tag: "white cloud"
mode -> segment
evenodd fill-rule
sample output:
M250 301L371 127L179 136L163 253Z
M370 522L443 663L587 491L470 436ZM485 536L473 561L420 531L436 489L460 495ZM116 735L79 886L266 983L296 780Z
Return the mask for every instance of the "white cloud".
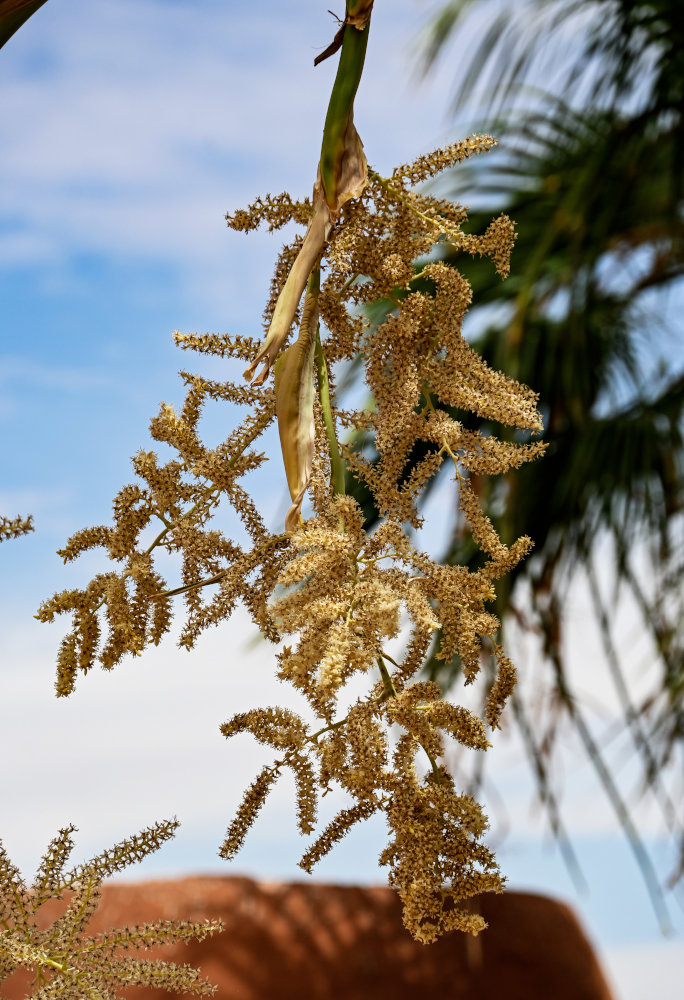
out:
M0 797L4 805L1 836L10 855L24 871L34 867L47 841L62 826L73 821L79 828L79 852L96 851L154 821L177 814L182 824L178 860L168 850L152 863L168 873L216 866L215 853L245 789L273 754L245 734L226 741L218 727L237 712L260 706L280 704L299 712L306 721L313 717L304 697L275 679L273 645L261 641L254 645L254 628L245 610L238 610L229 622L203 635L193 653L177 649L171 637L139 659L128 658L109 673L98 668L78 677L75 692L65 700L54 697L55 658L64 623L49 627L32 621L4 631L0 726L3 748L13 748L0 754ZM291 781L285 774L271 795L242 863L294 875L303 846L296 833ZM376 843L360 867L366 878L381 880L375 861L383 842L376 832ZM341 793L327 796L322 809L323 823L347 801ZM350 859L342 866L337 858L327 868L353 879ZM202 851L187 846L200 840ZM363 678L353 694L361 694Z
M48 513L57 506L62 506L72 499L71 495L63 490L45 491L34 489L0 489L0 514L7 516L15 516L19 512L30 512L34 513L38 511ZM6 636L3 633L3 650Z
M7 243L1 257L5 264L61 260L81 252L173 262L190 295L226 301L226 294L262 296L264 284L250 279L250 246L244 268L245 238L226 233L223 213L246 203L260 193L288 188L298 195L310 194L335 59L313 70L313 55L326 44L335 25L323 9L314 18L308 5L257 4L243 8L222 4L204 4L198 17L196 4L147 2L98 3L75 0L45 9L3 52L0 85L12 97L0 107L0 133L4 138L0 180L0 220L4 215ZM394 1L391 14L380 5L374 17L367 67L358 102L357 121L372 161L382 169L426 150L442 127L443 101L429 103L430 88L415 89L406 76L408 45L424 15L420 4ZM261 276L276 247L271 239L257 269ZM42 72L35 71L40 58L47 64Z
M62 628L31 623L8 631L3 637L2 703L0 709L3 746L13 752L0 754L0 794L4 804L2 837L10 853L22 864L34 863L36 854L58 827L72 821L82 830L81 841L101 846L115 835L112 819L121 836L174 812L196 829L212 822L224 828L240 796L267 754L243 736L228 743L217 728L235 712L263 703L297 704L298 699L277 684L271 668L271 650L263 646L247 654L244 647L251 630L245 613L237 613L231 622L204 637L192 654L178 650L170 639L137 660L128 659L109 673L98 669L78 678L76 690L67 700L54 697L55 655Z

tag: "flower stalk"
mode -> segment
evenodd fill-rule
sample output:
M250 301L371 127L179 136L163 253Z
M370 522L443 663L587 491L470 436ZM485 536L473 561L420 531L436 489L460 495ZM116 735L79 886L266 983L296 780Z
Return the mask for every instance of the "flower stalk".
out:
M501 474L539 456L544 447L476 430L478 417L527 433L541 428L535 393L485 364L463 337L462 327L472 290L458 269L433 259L442 232L465 252L489 259L500 275L507 273L514 226L502 216L481 235L461 234L465 210L411 188L495 144L488 136L475 136L395 168L391 183L369 169L352 117L365 58L372 0L347 0L338 70L328 107L313 200L296 201L287 193L262 199L228 218L232 228L246 231L266 222L275 230L291 221L307 227L303 239L284 247L276 263L264 341L214 334L177 337L182 346L247 365L248 385L182 373L188 391L180 412L164 404L151 432L178 455L161 467L154 452L140 452L133 461L139 482L123 488L114 501L115 525L85 529L68 542L66 558L100 545L124 568L96 576L86 589L59 593L40 610L44 621L66 611L74 613L74 630L65 638L58 658L59 693L68 693L97 658L105 668L159 640L170 629L172 600L182 598L187 612L180 643L190 648L205 629L224 621L242 601L262 635L277 644L277 676L304 696L318 722L312 727L287 708L269 707L239 713L220 727L227 738L244 731L274 750L275 762L256 774L228 828L221 854L234 857L284 767L294 771L297 824L302 835L315 832L318 799L336 785L353 800L307 846L300 863L307 872L358 822L383 811L390 839L380 858L403 903L405 924L415 938L426 943L455 928L477 934L485 922L462 903L482 891L501 891L503 882L493 854L482 841L488 823L477 801L458 790L445 761L447 736L473 752L484 752L515 682L515 670L501 651L483 718L449 700L420 673L429 655L460 661L466 682L475 684L482 668L482 643L497 634L500 623L491 609L493 582L509 572L530 549L530 539L501 540L480 506L471 478ZM483 556L477 569L439 564L417 546L413 531L423 523L422 498L447 458L453 463L460 516ZM243 481L267 456L251 448L275 418L291 501L282 535L268 530ZM213 448L201 441L201 409L210 398L247 408L243 423ZM362 366L372 404L345 410L330 390L337 364ZM363 510L344 487L353 478L365 484L381 517L373 532L366 530ZM218 506L231 505L250 539L246 548L225 536L216 523ZM159 549L183 558L181 585L169 587L153 564ZM397 308L374 326L366 319L367 307L390 297ZM368 691L349 707L347 684L359 675L368 676ZM146 549L139 538L152 519L161 519L164 529ZM304 521L301 504L308 490L313 512ZM424 752L431 764L426 775L414 763ZM298 335L288 346L291 328L301 307ZM463 411L474 418L462 423L451 415ZM416 288L416 261L422 262L420 287ZM354 440L373 447L373 460ZM341 445L336 427L350 435ZM402 637L400 654L390 645ZM273 366L274 386L265 384Z

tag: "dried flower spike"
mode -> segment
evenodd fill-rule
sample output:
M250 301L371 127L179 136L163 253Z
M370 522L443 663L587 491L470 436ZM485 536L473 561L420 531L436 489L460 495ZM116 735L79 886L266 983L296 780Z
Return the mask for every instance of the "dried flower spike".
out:
M147 950L158 945L199 940L222 929L221 921L192 922L162 920L147 924L108 930L95 936L87 936L86 929L100 900L102 879L151 854L174 835L179 823L174 820L158 823L68 871L63 871L73 848L73 825L63 829L50 843L38 869L32 886L28 887L0 844L0 983L20 967L36 974L30 996L37 1000L79 1000L119 997L115 990L134 985L151 985L177 994L212 995L216 988L200 976L199 969L162 961L151 961L131 956L131 951ZM65 901L61 913L47 929L40 925L39 912L48 900Z
M32 514L25 518L21 516L10 518L4 516L0 516L0 542L32 532L34 529Z
M182 373L187 395L179 412L166 404L152 423L152 436L172 446L174 457L162 466L154 453L142 451L133 459L138 482L123 488L114 501L114 525L84 529L61 552L66 561L99 545L120 565L94 578L86 588L57 594L39 610L43 621L71 611L74 622L58 656L58 694L69 694L79 673L98 661L106 668L158 641L170 625L172 602L179 597L187 609L180 643L189 648L205 628L227 619L241 600L257 626L272 642L286 641L277 653L278 675L305 696L316 722L309 724L282 708L262 708L233 716L221 728L226 738L245 731L273 749L276 757L255 776L228 828L220 854L229 859L238 851L282 770L295 774L297 824L302 834L314 834L318 799L336 787L352 799L306 848L300 863L307 872L358 822L382 812L391 837L380 858L403 902L406 927L424 943L456 927L476 934L485 923L464 905L472 896L504 886L494 856L482 841L488 824L477 802L457 789L446 765L449 739L476 753L485 752L515 683L515 670L497 643L499 622L490 609L494 582L512 569L532 547L526 536L505 544L478 503L477 477L499 476L543 454L535 392L488 366L462 335L472 289L460 271L438 259L444 240L465 254L485 257L502 278L507 274L515 227L502 215L481 234L464 233L465 210L412 187L496 143L490 136L474 136L399 167L387 178L369 168L353 123L353 104L365 54L372 1L347 0L340 64L330 104L312 202L271 195L228 217L230 226L246 233L266 221L273 230L291 220L307 229L283 249L277 261L265 314L267 334L261 346L247 337L215 334L175 335L180 347L234 361L251 376L263 365L252 385ZM440 564L416 546L412 531L423 524L422 496L445 466L453 475L455 514L482 554L477 568ZM269 532L242 479L265 459L255 444L274 419L278 421L284 471L292 501L280 533ZM485 703L484 719L448 701L420 672L429 655L460 660L465 683L478 683L484 649L494 645L499 670ZM212 448L200 436L201 409L208 398L246 407L243 423ZM341 362L362 371L371 403L347 410L335 393L335 368ZM363 510L347 490L354 480L363 483L380 518L374 531L367 530ZM241 520L249 541L239 544L223 534L214 515L231 507ZM159 551L182 557L181 579L170 588L154 566ZM516 431L509 441L478 430L478 420L497 422ZM367 680L365 694L349 707L347 685L351 678ZM308 490L313 511L303 522L301 505ZM292 325L299 318L298 339L287 347ZM271 367L275 367L275 387L265 384ZM140 537L154 524L151 540Z

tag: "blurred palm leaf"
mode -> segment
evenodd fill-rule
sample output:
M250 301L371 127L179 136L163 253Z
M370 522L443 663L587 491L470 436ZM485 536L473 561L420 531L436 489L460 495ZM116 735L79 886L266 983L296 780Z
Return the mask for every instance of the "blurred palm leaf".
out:
M4 45L29 17L39 9L48 0L0 0L0 48Z
M479 332L470 340L490 363L539 391L549 447L544 459L496 481L482 479L474 484L505 542L525 533L536 539L535 553L498 587L498 611L505 626L514 618L538 634L549 672L552 709L530 725L529 707L518 697L513 708L550 821L571 868L576 864L560 816L550 767L561 715L573 724L630 841L662 921L666 922L658 881L620 787L585 719L581 699L572 688L563 647L565 598L569 581L580 571L587 578L605 655L640 762L644 784L653 791L684 858L684 827L662 775L667 764L680 777L684 741L684 485L684 353L670 337L664 317L667 298L684 272L684 126L684 27L680 0L525 0L509 4L491 0L454 0L446 3L426 34L424 61L429 68L452 39L459 50L458 105L467 99L487 105L487 130L500 136L501 150L448 176L439 193L478 204L469 224L477 232L502 209L516 221L518 235L511 276L503 285L484 262L465 260L446 244L441 255L468 276L474 291L470 320ZM612 611L619 589L628 590L654 643L650 697L637 705L618 653ZM447 561L471 565L480 557L462 525L457 524L445 554ZM615 593L607 595L598 543L612 545ZM458 45L460 30L468 18L480 16L479 44ZM459 663L444 664L432 657L427 669L446 684L458 674ZM527 85L540 79L554 83L570 100L541 94ZM370 525L377 515L365 490L353 483ZM505 438L507 428L490 427Z
M487 113L511 99L518 99L526 86L542 86L545 92L572 94L575 106L623 107L629 100L641 101L650 113L669 110L681 114L684 85L684 29L680 0L448 0L426 30L422 48L422 68L428 71L471 17L480 29L478 42L459 47L459 71L452 100L457 107L467 101L482 107L487 100Z

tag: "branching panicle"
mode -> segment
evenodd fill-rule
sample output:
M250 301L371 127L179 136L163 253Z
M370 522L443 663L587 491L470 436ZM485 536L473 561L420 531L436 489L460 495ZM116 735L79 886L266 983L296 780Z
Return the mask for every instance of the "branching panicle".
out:
M247 232L266 222L272 231L291 221L307 227L278 256L265 313L266 336L261 345L241 336L175 334L179 347L246 363L249 386L182 373L187 395L180 412L165 404L151 424L152 437L171 446L176 456L162 467L153 452L139 452L133 463L141 484L125 487L114 501L114 527L79 531L62 551L65 560L100 545L124 568L95 578L85 589L60 593L42 606L38 618L72 611L75 625L60 651L58 691L65 695L97 658L105 668L157 641L170 629L172 599L182 596L188 613L180 644L190 648L203 629L227 618L241 599L257 626L273 642L290 637L277 654L278 676L303 694L320 723L315 731L291 712L275 707L237 714L221 727L225 736L248 732L278 755L249 786L219 853L234 856L283 768L294 772L299 830L313 832L318 799L336 785L353 798L308 848L300 864L308 872L357 822L382 811L392 837L381 858L403 901L406 926L417 939L428 942L454 927L477 933L485 923L458 904L483 891L500 891L503 883L492 854L480 841L488 824L475 800L458 793L444 762L445 735L478 752L489 746L484 720L444 699L437 685L417 679L430 649L445 660L460 656L467 683L479 677L484 640L495 643L500 670L486 701L486 721L494 729L515 682L515 670L495 642L499 621L486 607L494 598L492 582L511 570L531 547L527 537L505 544L479 506L474 477L502 474L540 456L544 446L525 439L542 430L534 392L487 365L465 340L461 328L472 290L459 270L436 259L440 244L487 259L504 278L515 236L513 224L502 215L481 234L464 233L465 209L413 190L413 186L496 144L490 136L474 136L400 167L387 179L369 168L351 115L355 86L345 79L333 93L323 141L321 165L311 201L269 196L227 217L231 228ZM410 530L423 524L421 499L444 464L452 466L463 520L483 555L478 569L440 564L415 546ZM278 423L291 504L282 534L270 534L242 479L266 457L252 448L274 418ZM355 85L361 73L372 0L348 5L340 58ZM199 432L204 405L209 398L250 408L242 424L215 448L206 447ZM335 364L362 364L372 403L347 411L334 399ZM246 548L224 537L211 520L222 502L234 507L250 540ZM345 491L351 475L366 483L381 519L375 532L365 530L363 510ZM153 567L157 549L182 557L181 582L170 588ZM369 694L344 712L339 705L349 679L367 674ZM516 429L513 442L474 430L472 416ZM302 502L307 489L314 511L303 520ZM100 648L100 629L107 623L108 642ZM149 542L145 534L153 522L158 533ZM266 383L275 368L275 390Z
M216 990L195 968L162 961L151 961L131 956L130 951L148 950L159 945L198 940L223 929L220 921L191 922L162 920L152 923L106 931L94 936L86 936L85 931L99 903L103 878L143 859L174 835L179 823L174 820L156 824L67 872L64 868L73 848L73 826L62 829L49 845L29 889L0 846L0 982L20 967L36 974L30 996L37 1000L52 998L79 1000L89 996L115 996L118 990L132 984L151 984L177 994L212 995ZM41 925L40 910L50 900L65 901L61 914L46 929Z
M32 514L27 517L17 516L13 518L9 518L5 516L0 516L0 542L32 532L34 529Z

